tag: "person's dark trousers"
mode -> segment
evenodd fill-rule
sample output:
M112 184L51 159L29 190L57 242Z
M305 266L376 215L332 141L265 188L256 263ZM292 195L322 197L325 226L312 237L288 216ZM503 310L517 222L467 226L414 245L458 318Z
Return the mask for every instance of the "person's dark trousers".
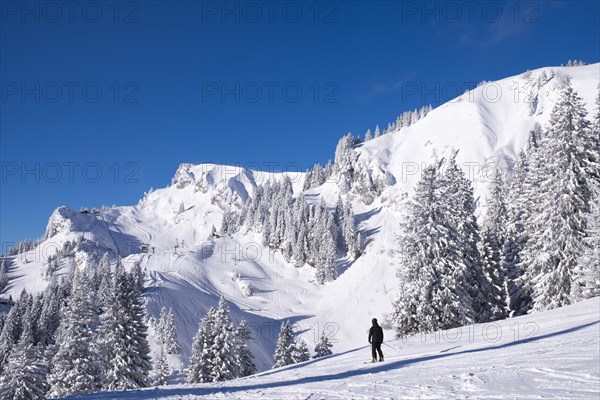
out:
M379 359L383 359L383 354L381 348L381 343L373 342L372 345L372 358L375 359L377 358L377 354L379 355Z

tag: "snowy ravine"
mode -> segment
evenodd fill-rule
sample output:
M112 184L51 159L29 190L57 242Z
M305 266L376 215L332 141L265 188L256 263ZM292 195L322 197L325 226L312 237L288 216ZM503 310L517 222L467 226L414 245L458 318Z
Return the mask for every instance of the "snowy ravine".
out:
M178 385L135 391L112 393L108 392L75 397L81 399L193 399L197 398L274 399L411 399L418 398L441 399L459 398L490 399L504 398L525 399L551 398L556 399L597 399L600 393L600 298L595 298L574 305L540 313L487 324L481 324L425 335L385 341L383 348L386 359L383 363L365 364L370 358L370 348L361 347L327 357L266 372L246 378L216 384Z
M323 330L334 342L334 362L321 361L312 365L326 375L356 371L356 363L369 358L367 350L353 351L364 344L371 317L386 320L398 291L395 262L396 238L405 199L419 179L423 166L458 151L457 162L473 181L479 214L485 210L485 199L494 166L499 165L510 171L534 124L546 125L559 92L569 79L591 114L598 86L600 64L574 67L547 67L485 84L433 110L414 124L358 145L354 149L358 162L369 176L386 184L383 192L367 203L354 189L345 196L353 205L357 227L365 243L364 253L355 261L341 254L336 261L339 277L333 282L318 286L314 278L314 269L308 265L298 268L286 261L281 254L263 247L260 232L244 229L232 235L213 235L213 225L220 234L223 214L240 208L260 184L290 176L296 197L302 192L305 174L260 172L238 166L181 164L170 186L147 193L137 205L117 207L84 213L64 207L57 208L50 218L45 235L36 249L8 258L10 284L3 296L17 298L23 289L36 294L47 286L47 259L69 242L81 242L73 253L61 259L56 274L66 274L74 266L96 265L105 252L114 264L119 256L127 268L138 262L146 274L144 295L149 315L157 319L162 306L173 309L182 355L169 360L172 368L180 370L188 363L192 340L200 320L222 295L230 305L232 320L246 319L255 338L251 346L259 371L271 368L278 328L285 319L296 323L300 337L311 349ZM442 343L431 348L405 345L398 354L386 347L389 362L381 366L365 366L360 368L393 368L394 363L431 351L435 354L454 346ZM336 179L302 193L309 202L335 207L340 192ZM423 381L415 384L414 396L436 379L435 369L422 369ZM456 371L462 389L478 386L478 379ZM580 345L587 350L582 356L598 359L597 342ZM159 349L154 329L151 323L150 338L153 359L157 358ZM394 394L396 377L386 377L380 388ZM442 354L459 353L477 344L466 344ZM332 382L324 379L305 382L325 388ZM292 376L306 373L299 368L293 367L282 373ZM451 367L453 359L441 357L438 361ZM485 357L486 351L457 357ZM259 382L272 376L268 373L249 381ZM560 309L557 314L562 325L567 320ZM514 321L504 321L502 326L508 329ZM398 379L404 376L404 368L398 368ZM583 306L577 305L574 310L590 311ZM490 360L498 369L503 363ZM347 384L354 385L351 372ZM422 364L409 362L411 369ZM574 333L582 334L598 326ZM282 397L288 389L282 385Z

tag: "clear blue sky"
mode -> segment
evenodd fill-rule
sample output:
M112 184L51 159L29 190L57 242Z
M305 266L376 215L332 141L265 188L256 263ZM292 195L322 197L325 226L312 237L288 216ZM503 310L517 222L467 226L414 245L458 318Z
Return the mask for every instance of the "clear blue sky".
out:
M543 66L558 65L574 58L597 63L600 57L599 1L415 2L227 2L189 1L75 2L18 2L1 0L0 5L1 156L0 235L2 250L19 239L40 237L53 208L64 204L71 207L134 204L149 187L166 187L180 162L214 162L301 170L332 157L337 139L349 131L362 134L377 124L384 126L403 111L428 104L436 106L481 80L493 80Z

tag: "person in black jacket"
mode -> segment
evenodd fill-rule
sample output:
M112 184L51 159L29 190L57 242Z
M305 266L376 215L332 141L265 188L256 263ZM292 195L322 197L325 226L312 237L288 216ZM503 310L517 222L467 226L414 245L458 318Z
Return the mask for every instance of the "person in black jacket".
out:
M383 342L384 337L382 328L379 326L376 318L372 318L372 326L369 331L368 340L372 347L372 362L377 362L377 353L379 356L379 360L380 362L384 361L384 357L381 349L381 345Z

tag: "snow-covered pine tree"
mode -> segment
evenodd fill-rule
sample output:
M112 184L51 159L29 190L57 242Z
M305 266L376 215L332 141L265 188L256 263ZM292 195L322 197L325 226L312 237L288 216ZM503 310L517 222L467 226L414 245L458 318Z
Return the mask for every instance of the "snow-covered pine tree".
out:
M30 306L29 302L30 298L29 294L24 290L23 290L18 300L11 308L4 322L0 336L0 373L2 373L3 368L8 361L11 352L18 343L21 337L23 330L23 319L25 314Z
M238 347L240 352L239 356L240 360L240 377L248 376L256 373L256 366L253 360L255 358L246 343L251 339L251 332L246 321L247 320L242 319L239 324L237 328L237 337L239 341Z
M240 223L240 218L236 212L232 211L226 211L223 213L221 229L223 233L235 233L239 229Z
M313 168L312 172L310 176L311 180L310 179L309 185L310 186L303 190L305 190L317 187L321 185L326 182L327 176L326 172L324 169L319 163L316 163Z
M215 315L217 309L211 308L205 317L201 319L198 330L192 342L192 351L187 372L186 377L188 383L195 383L210 382L212 367L210 360L214 360L214 335L216 320Z
M456 207L459 190L451 186L458 184L448 176L440 177L436 165L430 165L424 169L421 181L416 185L414 197L408 205L407 215L402 224L399 239L399 262L397 274L400 279L400 294L394 305L394 310L390 320L394 325L398 336L420 332L427 332L461 326L475 321L475 313L472 306L473 300L469 286L473 280L469 270L468 260L465 254L464 236L459 235L456 218L461 215L461 211Z
M135 264L132 268L129 277L131 289L130 292L130 317L129 321L132 326L132 337L136 343L135 350L131 356L132 372L131 376L134 382L140 387L144 387L148 385L149 381L149 374L152 368L149 343L147 338L148 334L148 328L146 323L147 317L144 299L143 298L143 287L144 275L139 264Z
M97 292L97 297L98 305L101 310L106 310L109 306L112 289L112 275L110 265L109 257L106 252L101 259L98 266L98 271L97 275L98 279Z
M159 357L157 360L154 370L154 377L153 382L154 386L161 386L166 384L167 380L171 373L167 357L167 354L165 350L164 345L161 345L160 350Z
M325 332L322 332L319 341L316 345L314 349L314 354L313 358L318 358L326 356L333 354L331 349L333 346L330 342L328 338L325 334Z
M131 268L128 278L130 279L133 291L136 296L141 296L144 288L144 273L139 262L136 262ZM213 228L214 230L214 225Z
M40 338L39 323L41 316L44 295L43 292L34 297L32 305L25 317L26 320L30 321L33 338L33 344L38 345Z
M339 194L338 197L335 208L334 213L335 220L336 225L341 226L345 225L345 205L343 200L341 196Z
M8 276L8 264L5 258L1 258L0 261L0 293L3 293L7 286L9 281Z
M296 343L294 347L293 355L292 356L295 364L296 363L302 362L310 360L310 353L308 348L305 342L301 341L300 343Z
M361 256L364 250L364 246L365 246L362 234L361 232L358 232L356 236L356 246L355 244L356 250L356 257L357 257Z
M457 296L461 299L463 312L469 315L471 309L477 322L484 322L490 319L492 300L486 297L491 293L488 289L489 283L483 271L478 245L480 241L479 229L475 215L475 203L471 183L457 163L455 154L447 161L445 170L440 181L440 194L439 199L446 210L447 226L452 237L448 242L453 250L448 254L454 254L458 258L450 262L454 281L452 285ZM442 271L440 276L447 276Z
M155 328L159 343L164 344L163 333L163 328L168 312L166 306L162 306L158 321L156 324L156 328Z
M579 285L580 292L579 297L585 299L595 297L600 295L600 202L596 201L595 205L593 206L589 221L589 232L590 236L586 238L587 247L581 260L579 268L576 271L576 278Z
M597 134L595 135L600 135L600 83L597 88L598 92L595 103L596 105L596 112L593 121L593 131Z
M318 256L317 254L316 272L315 276L318 283L322 284L333 281L338 276L335 268L336 248L337 250L336 232L333 220L334 219L333 215L324 210L320 224L317 227L317 236L320 240L317 248Z
M502 264L503 250L507 235L508 217L508 207L506 201L506 186L500 169L496 169L491 185L490 191L487 200L487 212L483 224L480 246L481 259L483 271L488 282L486 286L490 290L487 294L488 305L485 308L488 313L483 320L494 320L503 319L507 313L506 297L506 276Z
M485 319L492 321L502 319L506 317L506 301L505 284L506 280L501 264L501 250L498 237L496 232L492 226L484 226L480 246L480 252L482 259L483 272L489 283L488 287L490 292L486 296L490 303L486 308L489 312Z
M541 205L540 194L548 189L543 182L546 169L550 164L544 159L545 146L547 133L537 124L535 129L530 132L526 156L523 163L516 165L525 167L521 173L522 178L518 181L516 174L520 171L516 168L511 193L511 207L513 211L512 219L517 221L522 227L521 240L517 257L519 261L515 269L520 272L520 276L513 282L515 286L519 286L521 297L519 307L515 310L514 306L510 306L512 315L519 315L529 312L533 306L533 287L531 279L532 271L529 267L533 260L528 258L526 254L536 244L535 235L543 231L545 227L539 224L538 216L544 211Z
M1 315L0 313L0 333L1 333L4 327L5 321L6 323L7 314L2 313Z
M589 236L585 239L587 246L579 267L577 271L577 279L581 288L580 298L590 298L600 295L600 156L598 153L600 150L600 146L596 146L595 153L590 149L585 149L590 153L588 157L588 170L594 181L592 206L590 215L588 216ZM600 143L600 83L598 86L598 95L596 99L596 111L592 123L591 133Z
M487 210L483 225L491 228L496 234L500 247L503 246L506 233L506 229L508 222L508 207L506 201L506 185L500 169L498 168L495 172L491 183L491 187L486 201L487 205Z
M365 134L365 138L364 140L365 142L369 141L373 139L373 136L370 129L369 128Z
M49 390L48 379L49 370L41 350L33 344L32 324L27 321L23 334L19 343L10 356L4 372L0 377L0 394L2 399L18 399L41 400L46 398L46 392Z
M98 316L96 310L94 291L88 275L75 266L71 286L71 294L63 314L57 334L56 342L59 348L52 360L52 367L48 380L51 386L49 393L49 397L60 397L72 394L79 394L92 392L100 389L102 382L102 367L96 344L96 331L98 324Z
M544 134L540 125L536 125L530 133L528 138L527 151L521 150L513 172L513 176L509 187L507 204L508 218L505 241L502 251L502 267L506 275L506 287L508 314L512 317L526 314L531 306L531 293L530 289L525 281L522 260L522 251L527 241L526 221L530 218L537 204L536 194L540 183L539 178L531 172L531 162L536 163L539 158L537 154L540 140Z
M342 137L338 142L335 153L335 168L339 175L338 185L342 193L345 193L350 190L352 183L357 155L353 150L354 142L354 138L351 133L349 133Z
M171 309L167 311L166 307L163 306L160 315L159 321L157 327L157 332L159 336L160 341L164 347L166 354L178 354L181 350L177 339L177 335L173 310Z
M294 354L296 347L294 336L295 335L293 325L287 320L282 323L276 346L274 357L275 364L274 362L273 368L277 368L295 363Z
M186 379L191 383L223 381L233 379L253 372L252 356L247 348L241 335L247 335L246 326L235 328L229 316L229 309L225 300L222 296L217 308L211 308L206 317L201 320L199 330L194 338L191 357Z
M540 311L570 304L580 298L580 283L576 281L577 269L585 250L584 239L589 236L588 217L591 211L591 204L593 197L593 179L588 170L589 154L586 149L597 148L598 144L591 130L581 98L574 91L568 84L563 90L551 114L549 131L540 144L540 154L531 169L532 176L540 180L536 197L537 205L526 222L526 228L529 236L523 252L524 280L532 293L534 311Z
M17 302L11 309L5 319L0 337L0 373L2 373L4 367L7 363L10 355L13 349L19 341L22 328L20 312Z
M307 230L305 221L302 221L299 226L296 242L292 248L292 257L296 266L299 267L303 266L306 263L308 250L307 237Z
M54 336L59 327L61 319L61 311L63 300L61 286L56 277L53 277L44 292L43 303L37 329L38 335L37 339L40 345L45 346L53 345L55 343Z
M342 237L343 235L344 244L349 256L353 258L357 257L356 240L355 217L351 202L347 201L343 206L343 218L341 219Z
M218 306L214 315L214 324L212 352L214 358L207 360L211 366L210 379L213 382L230 380L240 376L240 370L241 364L239 342L237 332L229 316L229 308L224 297L221 297Z
M145 322L145 310L140 287L141 271L134 267L129 275L124 269L120 262L118 262L113 275L112 290L109 307L103 319L102 334L104 340L103 349L106 353L106 369L105 387L110 390L123 390L148 386L148 380L149 372L152 368L149 355L150 351L147 340L147 328Z

